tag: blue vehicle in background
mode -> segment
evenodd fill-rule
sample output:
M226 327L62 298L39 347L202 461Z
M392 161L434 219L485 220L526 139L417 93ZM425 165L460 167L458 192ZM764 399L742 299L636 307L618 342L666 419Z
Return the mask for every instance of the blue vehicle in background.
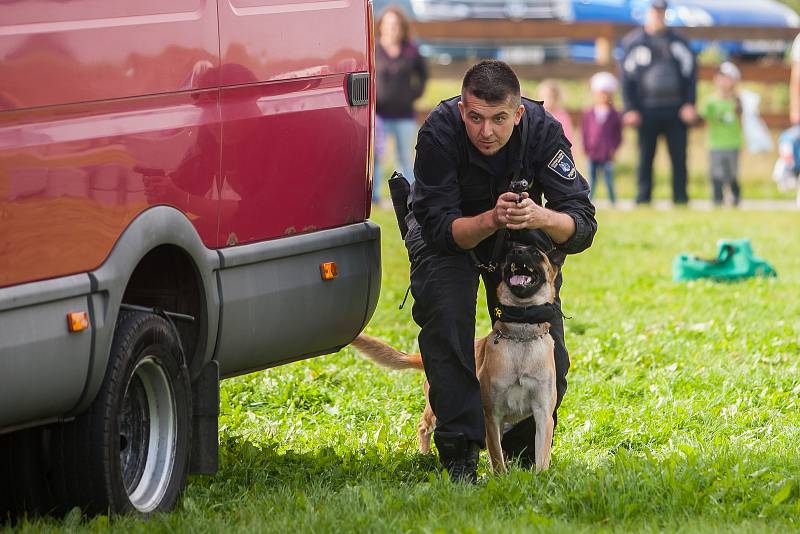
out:
M747 26L787 28L800 28L800 17L794 10L775 0L670 0L666 15L667 25L675 27ZM573 0L569 20L577 22L610 22L639 25L643 24L650 0ZM718 41L694 40L690 43L696 54L711 46L716 47L723 58L756 59L767 56L782 57L790 43L782 40L757 40L744 38L736 41ZM569 56L577 60L594 60L594 43L572 43Z
M453 21L469 19L532 19L559 20L567 22L609 22L633 25L642 25L651 0L373 0L376 17L384 7L390 4L400 5L412 20L425 21ZM745 26L791 28L800 28L800 16L792 9L776 0L670 0L666 16L668 25L675 27ZM488 42L420 42L420 52L434 62L444 64L457 60L472 60L486 58L502 59L512 63L537 63L557 59L594 61L595 55L594 42L571 42L565 40L499 45ZM718 49L722 58L755 59L767 56L782 57L790 43L783 40L760 40L743 38L735 41L720 41L692 40L691 45L697 53L712 46Z

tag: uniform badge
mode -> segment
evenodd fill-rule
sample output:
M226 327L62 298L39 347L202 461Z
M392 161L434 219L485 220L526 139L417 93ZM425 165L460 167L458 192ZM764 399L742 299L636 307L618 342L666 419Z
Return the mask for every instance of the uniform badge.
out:
M577 171L573 162L572 161L563 150L559 150L548 165L548 167L561 177L567 180L574 180L577 174Z

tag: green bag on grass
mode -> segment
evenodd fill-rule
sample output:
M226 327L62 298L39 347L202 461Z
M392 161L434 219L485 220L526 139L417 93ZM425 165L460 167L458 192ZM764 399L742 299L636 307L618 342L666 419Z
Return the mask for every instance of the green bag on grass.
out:
M757 276L777 276L775 270L764 260L753 254L750 239L718 240L718 255L716 259L707 260L686 253L680 254L673 259L673 281L681 281L708 278L721 281L742 279Z

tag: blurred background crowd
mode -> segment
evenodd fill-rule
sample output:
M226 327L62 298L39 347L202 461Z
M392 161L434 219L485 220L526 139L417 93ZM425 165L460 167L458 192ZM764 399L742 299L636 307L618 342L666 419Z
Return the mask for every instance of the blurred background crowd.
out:
M682 205L691 202L694 207L800 205L797 176L800 169L800 32L799 0L612 0L601 2L578 0L375 0L377 85L376 150L373 202L388 208L386 180L395 168L412 181L417 126L439 101L459 93L462 73L474 62L486 58L508 61L520 76L524 96L543 101L547 110L562 123L581 171L591 184L593 199L601 206L626 208L636 205Z

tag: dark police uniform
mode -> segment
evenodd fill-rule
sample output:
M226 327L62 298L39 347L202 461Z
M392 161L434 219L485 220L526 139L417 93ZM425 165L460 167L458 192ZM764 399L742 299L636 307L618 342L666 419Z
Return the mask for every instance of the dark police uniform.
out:
M678 203L687 203L687 128L678 115L679 109L686 103L694 104L696 96L696 63L694 55L685 39L670 29L653 35L640 28L631 32L623 41L622 80L622 89L625 111L638 110L643 118L639 130L639 165L637 203L649 203L652 195L652 170L658 135L666 136L673 173L673 202Z
M589 247L596 231L595 210L588 197L589 185L574 167L568 142L559 123L536 102L524 98L526 131L518 124L508 143L495 156L485 157L470 143L457 105L460 96L442 102L431 112L419 131L414 172L416 180L411 193L412 212L407 219L409 226L406 243L411 261L411 291L414 297L413 316L420 328L419 343L430 388L430 402L437 419L435 437L463 435L470 441L483 445L485 438L484 419L474 359L475 317L479 271L470 255L455 243L452 233L452 223L457 218L477 215L493 208L499 195L508 190L510 178L521 163L521 178L528 179L530 197L541 206L544 195L547 208L570 215L575 221L575 234L559 247L566 253L577 253ZM565 392L569 359L564 343L563 321L553 321L550 331L555 341L558 407ZM533 439L532 419L519 425L504 437L503 446L513 449L515 431L524 444ZM500 278L499 273L483 273L491 315ZM495 238L489 237L476 247L475 254L484 263L491 258ZM556 285L557 293L562 281L559 274ZM527 140L522 147L523 132Z

